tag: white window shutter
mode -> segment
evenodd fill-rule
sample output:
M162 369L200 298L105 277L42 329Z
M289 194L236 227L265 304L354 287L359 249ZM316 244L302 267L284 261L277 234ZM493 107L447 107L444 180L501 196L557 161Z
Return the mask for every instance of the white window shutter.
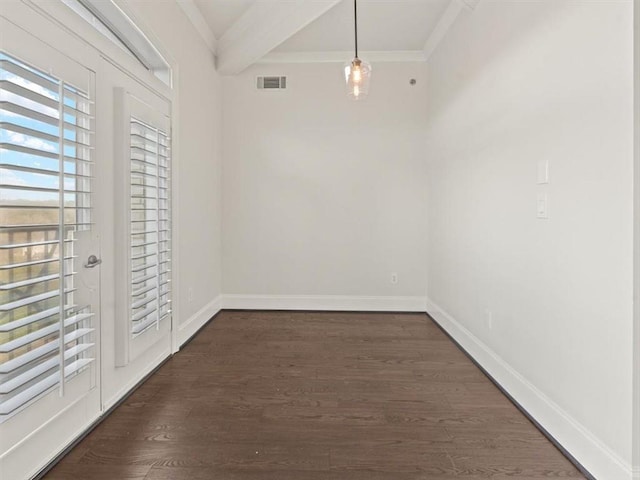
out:
M130 306L131 334L138 335L153 326L159 327L160 322L169 318L171 311L171 239L170 156L169 137L167 133L132 116L130 122L131 155L130 162L130 260L131 302Z
M74 254L77 232L89 229L91 225L92 147L93 137L91 112L93 103L87 93L0 51L0 423L54 387L63 387L65 381L94 361L93 316L90 306L75 304L76 276L80 261Z

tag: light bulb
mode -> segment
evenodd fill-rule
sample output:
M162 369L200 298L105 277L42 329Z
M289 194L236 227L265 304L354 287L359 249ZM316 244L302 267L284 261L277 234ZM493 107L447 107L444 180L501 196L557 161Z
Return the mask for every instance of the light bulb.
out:
M358 84L361 82L362 78L360 66L356 66L353 71L353 82L357 84Z
M354 99L361 99L366 97L368 93L371 73L371 65L365 62L356 57L344 67L345 78L349 95Z

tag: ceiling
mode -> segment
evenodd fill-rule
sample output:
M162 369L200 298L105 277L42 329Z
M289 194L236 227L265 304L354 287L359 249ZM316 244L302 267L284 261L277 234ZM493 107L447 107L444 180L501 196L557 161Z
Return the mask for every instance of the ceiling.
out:
M227 30L256 0L193 0L200 11L216 39L220 39Z
M222 73L236 74L255 62L280 62L307 59L314 61L329 61L339 58L342 52L352 52L354 48L353 0L177 0L216 55ZM425 60L433 46L444 35L461 9L473 7L477 0L359 0L358 5L358 26L359 48L363 58L372 57L386 61L395 61L408 59Z
M362 0L358 4L358 26L359 48L364 51L397 51L422 50L429 35L447 7L449 0L396 0L392 1ZM343 0L329 11L314 21L275 49L277 51L297 52L320 51L337 51L354 50L354 20L353 1Z

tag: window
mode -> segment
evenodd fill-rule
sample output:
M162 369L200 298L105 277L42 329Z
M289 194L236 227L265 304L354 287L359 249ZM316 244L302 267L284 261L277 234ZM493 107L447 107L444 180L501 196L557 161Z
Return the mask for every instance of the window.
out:
M130 122L130 214L131 334L136 335L168 318L171 313L171 296L170 285L171 277L169 159L169 139L166 133L132 116Z
M79 259L74 254L78 236L91 226L92 122L91 113L92 103L88 93L5 54L0 51L0 422L55 386L63 390L66 381L86 367L94 360L92 312L90 306L77 303L76 286Z
M65 4L89 23L101 34L130 54L134 56L146 69L150 71L165 84L171 87L172 82L170 66L153 44L134 22L112 0L62 0Z
M115 165L116 191L114 208L116 212L115 233L116 242L123 246L116 256L116 278L127 280L116 285L115 360L117 367L127 366L160 342L164 342L170 339L172 307L171 288L171 166L170 143L170 105L161 97L132 87L116 88L114 111L116 120L115 143Z

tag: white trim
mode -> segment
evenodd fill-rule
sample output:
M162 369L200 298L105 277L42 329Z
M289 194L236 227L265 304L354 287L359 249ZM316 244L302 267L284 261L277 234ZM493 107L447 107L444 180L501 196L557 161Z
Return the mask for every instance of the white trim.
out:
M100 22L113 33L118 40L125 45L142 64L171 89L171 68L168 62L138 24L113 0L73 0L78 2L86 9ZM75 8L70 3L69 8ZM95 22L87 19L91 24Z
M178 325L178 345L180 349L187 340L188 340L214 316L222 309L222 296L218 296L199 310L197 312L184 322Z
M181 200L180 193L180 178L182 169L174 166L182 165L180 161L181 143L180 114L180 101L171 101L171 126L170 139L172 168L170 181L171 193L171 213L172 219L171 223L172 269L172 287L171 348L172 354L179 350L180 345L177 326L181 317L182 307L182 299L179 293L179 273L181 273L181 259L180 248L176 248L180 243L181 222L180 209ZM177 64L173 69L174 92L180 92L180 68Z
M222 308L227 309L272 310L300 310L323 311L386 311L409 312L425 312L426 297L410 296L341 296L319 295L251 295L223 294L222 299Z
M339 63L343 64L351 61L353 56L353 51L326 51L324 52L272 52L267 54L255 63L260 64L306 63ZM372 63L397 62L425 62L427 58L422 50L410 51L364 51L359 53L359 57Z
M480 0L451 0L449 5L441 17L428 38L423 49L423 53L427 61L434 52L453 26L461 12L465 9L474 10L477 6Z
M637 477L637 472L633 472L631 466L605 445L593 434L525 378L468 330L435 303L427 298L427 313L473 357L520 405L581 464L598 479L607 480L630 480Z
M88 48L76 49L71 57L77 62L85 65L95 71L97 67L96 59L102 57L116 67L157 94L169 100L173 100L178 93L148 70L132 55L101 34L74 11L62 2L53 2L45 0L22 0L20 1L32 11L25 15L21 10L13 9L9 20L19 26L30 25L28 32L48 44L63 45L57 37L59 34L69 35L79 40ZM114 0L116 4L136 25L160 52L163 58L168 61L171 71L176 67L176 62L140 18L131 11L126 0ZM42 37L42 31L32 27L34 20L31 15L34 11L58 28L59 32L49 34L57 36L53 38Z
M430 57L437 48L452 27L465 5L469 6L461 0L451 0L449 5L441 17L428 38L423 49L426 60Z
M632 454L634 467L634 479L640 479L640 2L635 2L633 6L634 24L634 114L634 206L633 210L634 214L634 239L633 246L634 252L633 271L634 285L633 292L634 296L633 309L633 359L632 372L633 378L632 409Z
M5 472L16 462L12 457L16 455L26 457L17 462L21 471L27 476L24 478L31 478L36 475L66 449L70 446L94 423L102 416L103 412L98 412L90 417L78 418L77 413L80 404L87 401L86 395L69 404L62 410L10 449L0 455L0 473ZM49 450L43 458L34 459L31 451L33 446L29 443L38 440L45 443L48 448L51 444L50 439L44 439L40 437L55 429L51 426L62 422L68 423L75 423L76 427L73 433L67 435L66 439L62 440L55 438L57 442L56 446ZM21 452L24 448L29 449L27 453ZM16 470L12 468L11 471L15 474Z
M210 28L206 20L193 0L176 0L177 3L194 27L211 52L215 55L217 50L217 40L213 32Z
M463 0L467 7L473 10L474 9L475 9L480 0Z
M338 0L304 1L298 0L282 2L254 2L244 13L221 37L218 42L218 69L221 73L231 75L239 73L257 61L296 33L321 16L341 1Z
M163 349L162 353L149 362L146 367L140 370L136 376L132 379L114 395L104 402L102 409L101 416L105 414L110 409L129 394L135 386L162 364L162 362L171 357L170 347L166 349Z

